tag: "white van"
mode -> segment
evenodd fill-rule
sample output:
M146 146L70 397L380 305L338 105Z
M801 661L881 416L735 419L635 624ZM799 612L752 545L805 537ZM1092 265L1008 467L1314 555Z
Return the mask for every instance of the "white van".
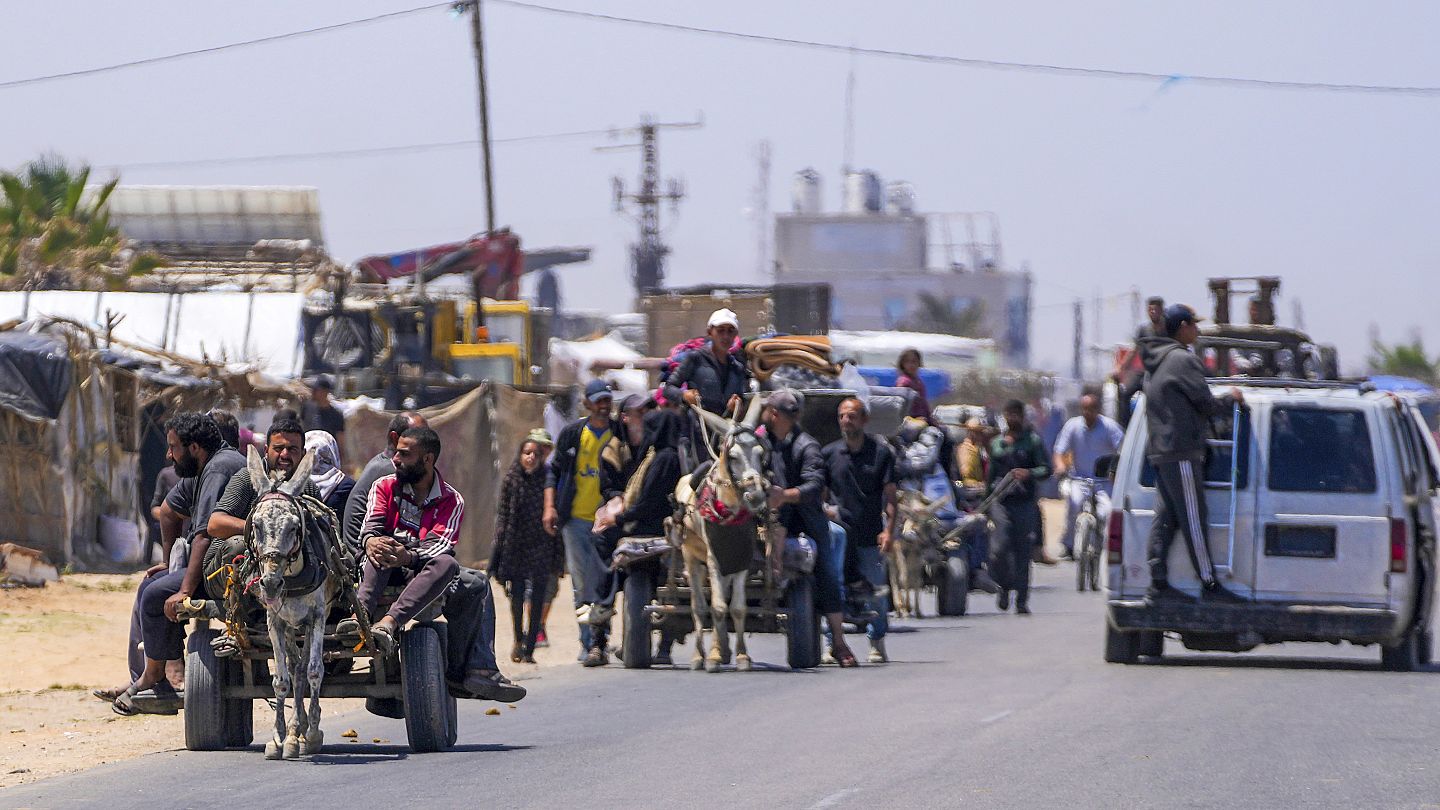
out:
M1145 458L1146 428L1143 397L1137 405L1118 458L1102 460L1100 474L1111 473L1115 482L1107 542L1108 599L1105 660L1131 664L1141 656L1161 656L1166 632L1176 634L1187 649L1240 652L1268 643L1315 641L1379 644L1385 668L1410 671L1429 662L1431 643L1429 628L1436 572L1436 510L1440 497L1435 445L1418 412L1399 398L1361 386L1288 380L1211 380L1216 396L1235 386L1244 392L1245 406L1217 417L1205 478L1209 549L1223 585L1245 601L1238 603L1206 601L1182 539L1172 543L1168 562L1169 582L1196 600L1147 603L1147 547L1157 499L1153 469Z

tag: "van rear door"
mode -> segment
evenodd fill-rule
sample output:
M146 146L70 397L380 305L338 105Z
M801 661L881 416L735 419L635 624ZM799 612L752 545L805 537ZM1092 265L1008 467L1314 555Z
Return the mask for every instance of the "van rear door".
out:
M1260 485L1254 529L1256 599L1268 601L1343 604L1378 606L1387 602L1386 576L1390 565L1390 523L1385 509L1388 480L1376 460L1384 457L1389 429L1376 409L1317 403L1274 404L1258 429L1257 448L1264 454L1257 478Z

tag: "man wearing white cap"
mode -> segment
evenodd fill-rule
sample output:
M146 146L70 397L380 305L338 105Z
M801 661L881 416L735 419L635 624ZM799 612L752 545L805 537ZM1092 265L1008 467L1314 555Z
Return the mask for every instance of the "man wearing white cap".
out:
M707 325L708 342L705 347L685 354L679 365L666 382L663 393L667 401L696 405L715 414L723 414L733 406L746 389L749 376L747 367L742 357L732 352L737 345L739 326L737 315L727 307L712 312Z

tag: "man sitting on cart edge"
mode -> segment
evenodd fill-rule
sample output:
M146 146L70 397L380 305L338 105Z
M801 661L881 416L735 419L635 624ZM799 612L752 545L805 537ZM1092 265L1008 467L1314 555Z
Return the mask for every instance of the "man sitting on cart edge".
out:
M377 612L381 593L387 584L405 584L389 610L371 626L372 637L385 652L392 648L396 632L446 593L458 594L464 571L453 554L465 507L463 496L444 480L435 466L443 446L437 433L428 427L408 428L398 440L393 458L395 473L379 478L371 487L361 541L365 552L358 598L372 617ZM472 608L466 602L463 615L458 610L446 614L454 623L451 643L466 652L463 678L447 678L473 696L512 703L525 698L526 690L508 680L499 670L493 655L493 610L483 609L486 598ZM337 626L337 633L359 630L353 618ZM482 577L477 579L488 598L489 581Z

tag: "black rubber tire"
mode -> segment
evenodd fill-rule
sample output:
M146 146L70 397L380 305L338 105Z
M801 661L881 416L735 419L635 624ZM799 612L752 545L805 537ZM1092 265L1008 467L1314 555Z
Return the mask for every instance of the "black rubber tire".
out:
M405 706L405 724L410 748L417 753L444 751L450 746L451 732L450 718L455 714L454 698L444 680L446 665L443 648L437 631L432 627L418 625L402 633L399 642L402 671L402 690Z
M1128 664L1133 664L1138 661L1140 645L1140 633L1132 631L1122 631L1117 629L1107 621L1105 628L1105 648L1104 659L1107 663Z
M1388 671L1403 672L1412 672L1423 666L1422 657L1422 646L1424 642L1425 633L1418 628L1412 628L1399 643L1393 646L1381 646L1381 660L1382 668Z
M821 655L820 617L816 609L813 576L806 574L793 579L786 595L786 608L788 616L786 625L787 641L787 663L793 669L813 668L819 666Z
M405 715L403 700L395 698L376 698L372 697L366 699L366 710L372 714L393 719L403 719Z
M1163 631L1153 630L1155 631L1142 631L1138 634L1139 638L1137 646L1138 655L1156 658L1163 657L1165 637Z
M960 556L949 556L937 572L937 582L944 585L937 589L937 612L942 616L964 616L968 609L968 597L970 585L970 572L968 560Z
M1433 647L1433 635L1431 631L1425 630L1420 634L1419 659L1419 663L1423 666L1428 666L1432 663Z
M652 622L644 609L653 599L655 591L653 572L644 566L630 570L627 574L624 589L624 609L622 619L622 662L625 669L649 669L652 663Z
M184 728L186 749L193 751L211 751L225 748L230 737L222 691L225 680L226 661L215 656L210 642L220 634L216 630L204 627L189 633L185 661Z

